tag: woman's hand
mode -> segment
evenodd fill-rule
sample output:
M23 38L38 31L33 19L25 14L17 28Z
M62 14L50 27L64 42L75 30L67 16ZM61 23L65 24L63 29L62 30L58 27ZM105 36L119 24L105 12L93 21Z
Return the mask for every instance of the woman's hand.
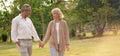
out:
M43 42L39 42L39 47L43 48L44 47L44 43Z
M70 49L69 45L66 45L66 46L67 51L71 50Z

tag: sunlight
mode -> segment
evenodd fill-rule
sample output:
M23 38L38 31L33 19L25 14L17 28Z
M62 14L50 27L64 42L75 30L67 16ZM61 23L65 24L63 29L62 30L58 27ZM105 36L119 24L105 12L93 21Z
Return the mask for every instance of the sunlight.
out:
M13 0L7 0L6 2L5 0L0 0L3 1L3 3L2 2L0 3L0 9L1 11L5 11L5 6L6 6L7 8L6 8L7 10L10 10L9 6L12 5L13 2ZM3 3L6 5L4 6Z

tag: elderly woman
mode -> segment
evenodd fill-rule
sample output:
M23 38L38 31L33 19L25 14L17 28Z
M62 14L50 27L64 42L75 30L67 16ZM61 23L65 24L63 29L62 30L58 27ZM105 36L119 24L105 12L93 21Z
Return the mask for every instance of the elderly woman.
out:
M64 17L60 9L58 8L54 8L53 10L52 8L51 14L52 12L53 20L51 21L50 22L48 25L47 31L45 35L45 39L43 41L40 45L42 48L44 45L45 44L48 42L49 38L50 40L50 48L51 56L58 56L56 55L60 56L64 56L64 53L65 49L69 50L70 41L69 38L69 33L67 24L65 20L63 20L63 16Z

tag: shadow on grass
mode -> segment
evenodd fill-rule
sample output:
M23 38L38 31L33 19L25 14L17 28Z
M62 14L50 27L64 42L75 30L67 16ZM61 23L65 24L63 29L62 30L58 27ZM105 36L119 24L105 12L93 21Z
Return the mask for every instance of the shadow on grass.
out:
M0 50L5 50L15 48L17 46L13 43L3 42L0 42Z
M16 44L15 43L5 42L0 42L0 50L6 50L14 48L16 48ZM38 42L33 42L33 46L34 45Z
M80 40L84 39L88 39L95 38L97 37L79 37Z
M120 36L118 35L114 35L110 34L112 35L106 35L94 37L95 36L83 37L76 37L81 40L84 39L89 39L96 38L100 38L110 36Z

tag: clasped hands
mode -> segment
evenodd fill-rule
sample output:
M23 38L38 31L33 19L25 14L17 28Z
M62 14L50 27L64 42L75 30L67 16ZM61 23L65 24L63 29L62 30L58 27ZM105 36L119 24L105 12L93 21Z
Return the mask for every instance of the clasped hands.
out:
M44 47L44 43L42 42L43 41L39 42L39 47L43 48Z
M45 44L43 44L45 43L41 41L40 43L39 41L39 47L43 48ZM68 50L69 52L70 47L69 49L69 45L66 45L67 52Z

